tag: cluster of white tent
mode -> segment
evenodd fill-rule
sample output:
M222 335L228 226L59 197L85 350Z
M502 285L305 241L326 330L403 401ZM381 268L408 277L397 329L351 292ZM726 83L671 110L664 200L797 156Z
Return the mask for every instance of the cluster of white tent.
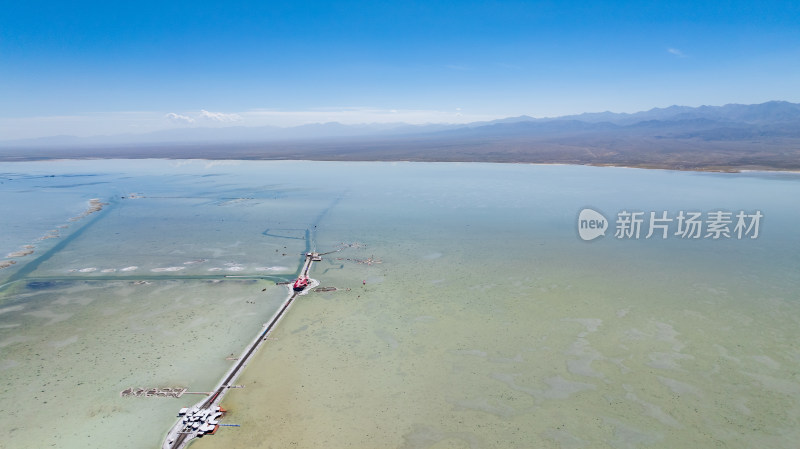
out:
M183 416L182 422L188 427L202 435L209 433L213 434L219 427L218 419L223 413L220 407L216 406L211 409L198 409L197 407L187 408L189 407L182 408L179 412L179 416Z

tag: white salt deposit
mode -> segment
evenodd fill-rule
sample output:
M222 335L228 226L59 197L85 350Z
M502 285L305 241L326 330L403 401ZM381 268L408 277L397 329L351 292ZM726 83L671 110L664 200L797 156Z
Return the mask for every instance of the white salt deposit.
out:
M174 272L183 270L187 267L176 267L172 266L174 267L155 268L150 270L153 272Z

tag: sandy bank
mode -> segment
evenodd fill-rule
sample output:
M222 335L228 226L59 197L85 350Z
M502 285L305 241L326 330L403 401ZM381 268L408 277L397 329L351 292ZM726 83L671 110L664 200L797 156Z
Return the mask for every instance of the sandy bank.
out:
M89 199L89 207L85 211L78 215L67 220L73 222L79 220L91 214L102 210L104 206L109 204L102 202L99 198Z
M9 258L14 258L23 257L33 253L35 251L31 249L25 249L18 251L9 253L6 257Z

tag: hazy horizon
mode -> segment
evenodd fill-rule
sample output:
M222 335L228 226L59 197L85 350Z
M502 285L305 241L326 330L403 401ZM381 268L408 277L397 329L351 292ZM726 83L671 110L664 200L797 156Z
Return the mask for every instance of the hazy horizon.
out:
M758 104L745 105L737 103L691 106L674 104L663 107L655 107L634 111L587 111L566 115L534 117L526 114L471 121L450 121L430 122L403 121L397 116L388 115L375 117L375 121L368 122L352 121L353 115L349 115L345 109L340 112L339 120L319 121L280 125L268 124L255 124L244 120L240 115L237 119L206 121L193 120L181 126L166 127L161 129L104 134L57 134L23 138L10 138L0 135L0 144L6 143L51 141L61 143L63 139L85 142L91 139L119 139L116 143L126 143L125 138L133 139L129 143L134 144L142 142L136 139L151 136L169 136L173 138L192 137L191 133L208 132L210 137L219 138L227 130L263 131L277 133L274 137L292 139L298 138L290 131L309 130L315 131L299 135L312 138L336 136L336 132L330 129L334 127L345 128L351 131L341 134L346 137L386 133L390 134L397 131L401 133L435 131L462 126L470 126L490 124L518 119L523 120L542 120L581 119L585 116L601 115L608 114L617 118L632 117L647 113L667 111L674 108L680 109L691 108L696 110L705 108L718 109L733 106L760 106L772 104L797 104L785 100L775 99ZM213 113L203 110L199 112L199 117L207 117ZM149 143L159 143L159 140L144 140ZM280 115L278 111L273 111L269 114ZM267 134L266 139L273 138Z

